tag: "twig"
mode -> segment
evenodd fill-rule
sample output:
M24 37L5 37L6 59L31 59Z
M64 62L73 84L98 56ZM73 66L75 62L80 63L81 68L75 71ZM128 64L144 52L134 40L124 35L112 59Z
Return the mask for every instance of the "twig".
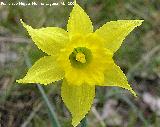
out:
M147 120L145 119L143 114L141 110L138 110L138 107L131 101L130 100L127 96L117 96L117 97L122 99L123 100L129 105L130 105L130 106L133 110L138 116L140 120L144 123L144 127L148 127L149 124Z
M54 123L54 127L60 127L60 125L58 121L55 113L53 109L53 107L50 102L42 86L38 84L37 85L37 86L41 94L43 99L47 106L50 112L50 114L52 118L51 117L52 120L53 125ZM29 67L31 67L30 59L29 58L27 53L24 53L26 65Z
M27 43L31 42L31 40L20 37L0 37L0 42L8 42L21 43Z
M153 49L140 59L140 61L128 71L127 76L129 80L131 79L132 75L143 63L147 63L149 60L150 62L150 60L155 53L159 51L160 51L160 45L153 48Z
M25 122L24 120L24 123L22 123L21 127L27 127L27 126L34 117L39 110L40 110L43 105L43 102L39 102L38 106L34 108L33 109L33 110L27 118ZM50 89L48 93L48 97L53 91L53 89Z
M127 5L126 3L125 8L132 13L137 15L141 17L145 20L148 21L151 25L153 22L153 20L147 16L147 15L143 13L139 10L136 10L135 8L128 4Z
M52 117L53 122L52 120L53 124L54 122L54 127L60 127L60 125L57 119L56 115L50 102L47 96L46 95L46 94L42 86L38 84L37 85L39 90L48 108Z
M102 127L106 127L102 117L100 116L95 107L92 107L91 112L92 110L92 112L95 116L97 120L98 121L99 121Z
M37 107L35 108L34 109L27 119L26 120L21 126L22 127L27 127L27 126L34 117L37 112L39 111L42 106L42 103L39 103Z

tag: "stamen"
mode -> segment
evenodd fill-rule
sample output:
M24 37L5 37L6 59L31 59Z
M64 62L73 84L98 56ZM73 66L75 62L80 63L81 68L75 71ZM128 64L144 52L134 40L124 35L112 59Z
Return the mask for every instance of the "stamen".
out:
M86 63L86 59L84 54L80 52L76 54L76 60L82 63Z

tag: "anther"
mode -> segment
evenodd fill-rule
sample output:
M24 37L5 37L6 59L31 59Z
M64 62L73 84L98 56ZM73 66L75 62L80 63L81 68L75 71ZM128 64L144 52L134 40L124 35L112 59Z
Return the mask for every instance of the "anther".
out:
M86 59L84 54L80 52L76 54L76 61L78 61L82 63L86 63Z

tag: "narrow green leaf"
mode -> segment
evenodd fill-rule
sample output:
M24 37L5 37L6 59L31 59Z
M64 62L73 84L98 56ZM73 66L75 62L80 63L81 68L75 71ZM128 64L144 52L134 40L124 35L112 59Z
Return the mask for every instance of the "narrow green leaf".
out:
M53 127L60 127L60 125L57 119L57 117L53 109L53 107L46 94L42 86L38 84L37 85L37 86L40 92L45 103L48 108L49 112L49 116L52 121L51 120L52 126ZM29 58L27 53L24 53L25 58L25 62L28 68L32 66Z

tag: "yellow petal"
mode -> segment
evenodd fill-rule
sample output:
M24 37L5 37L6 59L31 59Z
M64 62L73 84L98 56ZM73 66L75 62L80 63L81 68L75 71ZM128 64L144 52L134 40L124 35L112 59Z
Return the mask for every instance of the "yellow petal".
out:
M103 86L116 86L129 90L135 97L136 95L136 94L132 89L130 85L129 85L126 77L122 70L121 71L120 67L113 63L111 63L107 65L107 69L105 70L104 75L105 79L104 80L104 84L100 84Z
M38 47L40 49L46 53L50 55L54 55L58 53L59 52L61 48L63 48L68 41L68 33L64 30L60 28L56 27L49 27L38 29L33 29L31 26L27 25L21 20L21 22L28 32L32 39Z
M107 23L101 27L97 30L96 31L95 33L102 37L105 40L106 44L106 48L110 49L112 52L116 52L118 50L126 36L136 27L141 25L143 21L144 20L120 20L116 21L112 21Z
M84 11L78 4L74 4L76 5L74 6L72 12L70 13L70 17L68 21L67 29L69 33L70 37L71 36L75 34L81 34L85 35L89 33L92 33L93 32L93 28L92 23L89 17Z
M17 80L18 83L38 83L47 85L47 84L60 80L64 77L64 73L56 63L55 60L55 58L51 56L46 56L44 57L39 60L31 67L26 75L23 79Z
M71 113L72 115L72 124L74 127L78 125L82 119L83 119L90 109L94 99L95 95L95 86L90 86L86 84L80 85L81 86L71 85L66 82L66 80L64 80L61 88L61 95L64 102Z

